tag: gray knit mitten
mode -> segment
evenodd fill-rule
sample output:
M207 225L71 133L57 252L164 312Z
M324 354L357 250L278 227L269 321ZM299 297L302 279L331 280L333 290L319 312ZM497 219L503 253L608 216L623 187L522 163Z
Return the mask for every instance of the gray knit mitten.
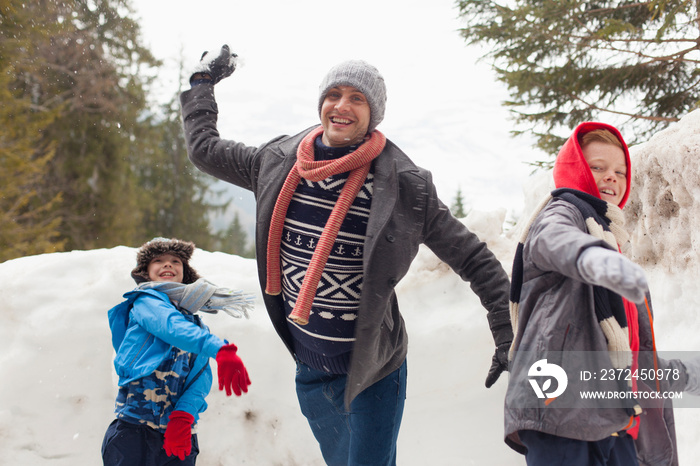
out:
M687 375L687 381L685 386L684 391L688 393L696 396L700 396L700 358L696 358L691 360L683 360L682 362L686 369Z
M648 289L647 279L643 270L640 266L634 263L618 252L601 247L589 247L582 252L577 261L577 268L583 279L589 284L604 287L618 294L635 303L642 303Z

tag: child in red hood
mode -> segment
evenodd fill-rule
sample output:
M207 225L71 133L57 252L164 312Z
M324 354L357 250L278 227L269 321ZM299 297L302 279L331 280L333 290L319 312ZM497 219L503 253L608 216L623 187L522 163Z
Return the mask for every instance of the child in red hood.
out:
M508 445L526 455L527 465L640 465L677 465L676 443L672 409L656 408L658 414L639 419L643 409L634 393L643 388L636 380L603 380L602 371L608 369L615 373L628 373L655 363L676 371L675 390L684 390L687 377L685 366L677 360L659 361L654 351L651 309L649 305L647 282L643 270L620 253L620 246L628 240L622 211L630 192L631 164L627 146L617 128L602 123L588 122L578 126L557 155L553 173L556 188L525 230L518 246L513 267L511 295L511 318L515 335L511 351L510 376L505 406L505 440ZM576 374L562 380L555 374L556 389L552 390L552 379L537 379L555 366L568 370L592 354L602 354L607 367L578 367ZM615 391L624 395L618 404L592 408L575 400L581 392L593 390ZM586 380L578 375L582 369L597 373L598 377Z

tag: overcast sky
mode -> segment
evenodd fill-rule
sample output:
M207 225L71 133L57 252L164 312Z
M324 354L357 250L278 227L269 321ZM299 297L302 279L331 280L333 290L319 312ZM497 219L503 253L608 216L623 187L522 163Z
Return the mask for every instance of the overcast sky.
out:
M188 71L194 68L204 50L218 50L225 42L240 56L240 64L233 76L217 84L216 92L220 112L219 129L223 137L256 146L281 134L293 134L318 122L318 85L329 68L346 59L363 59L376 66L385 78L388 97L385 119L378 128L401 148L419 165L432 171L439 195L449 206L460 186L467 206L480 210L507 209L517 215L522 208L522 187L532 169L523 162L543 159L543 154L531 148L532 139L509 137L514 125L501 102L507 98L506 90L486 63L476 63L483 51L467 46L458 32L460 25L453 0L356 0L352 2L334 2L326 0L280 0L252 1L132 0L142 28L144 42L167 66L157 79L163 95L172 95L180 84L177 65L182 57Z

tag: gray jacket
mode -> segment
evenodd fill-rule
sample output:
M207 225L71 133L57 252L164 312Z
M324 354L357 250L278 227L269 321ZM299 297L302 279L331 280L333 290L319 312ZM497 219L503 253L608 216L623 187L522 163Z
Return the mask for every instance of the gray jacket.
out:
M598 441L624 429L631 417L621 408L577 408L571 406L557 408L558 399L547 406L524 405L523 400L532 396L533 390L528 380L529 364L518 364L518 357L529 352L552 352L556 354L580 355L586 352L607 353L607 342L595 315L592 286L584 282L576 266L579 255L589 246L610 247L587 232L583 217L576 207L566 201L552 200L543 210L533 224L523 250L524 273L516 335L513 345L515 360L511 366L505 405L505 429L506 443L521 453L526 451L517 434L519 430L534 430L564 437L588 441ZM640 403L644 411L640 418L640 428L636 446L641 465L677 465L675 432L671 401L667 400L665 406L644 402ZM653 367L655 357L650 310L638 305L640 344L640 368ZM597 380L570 380L566 390L576 394L581 390L615 390L619 387L611 381L600 380L600 375ZM683 365L677 360L665 361L658 359L659 367L678 369L681 375L673 386L663 385L664 390L683 391L687 377ZM561 361L562 367L566 367L567 361Z
M452 216L448 208L438 199L430 172L418 167L396 146L388 140L385 149L375 160L373 196L366 234L363 263L364 278L345 396L346 408L357 394L400 367L407 354L407 337L404 322L399 310L394 288L407 272L420 244L424 243L470 285L488 311L505 311L508 307L509 280L498 260L486 246L458 220ZM257 204L256 253L260 285L264 292L266 284L266 253L271 214L276 200L287 175L296 161L297 146L310 129L294 136L281 136L257 148L221 138L216 128L217 108L212 84L200 84L182 94L181 100L189 157L201 171L254 192ZM263 294L269 316L277 332L293 355L293 348L281 297Z

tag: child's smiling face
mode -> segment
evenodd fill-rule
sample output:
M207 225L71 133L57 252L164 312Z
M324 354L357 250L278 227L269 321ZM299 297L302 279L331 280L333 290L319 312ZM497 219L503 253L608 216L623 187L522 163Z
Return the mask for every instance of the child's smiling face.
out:
M184 278L183 263L179 257L168 253L156 257L149 263L147 271L150 281L159 282L173 282L182 283Z
M627 189L627 168L624 150L614 145L599 141L594 141L583 147L583 154L590 168L602 199L607 201L615 205L619 205Z

